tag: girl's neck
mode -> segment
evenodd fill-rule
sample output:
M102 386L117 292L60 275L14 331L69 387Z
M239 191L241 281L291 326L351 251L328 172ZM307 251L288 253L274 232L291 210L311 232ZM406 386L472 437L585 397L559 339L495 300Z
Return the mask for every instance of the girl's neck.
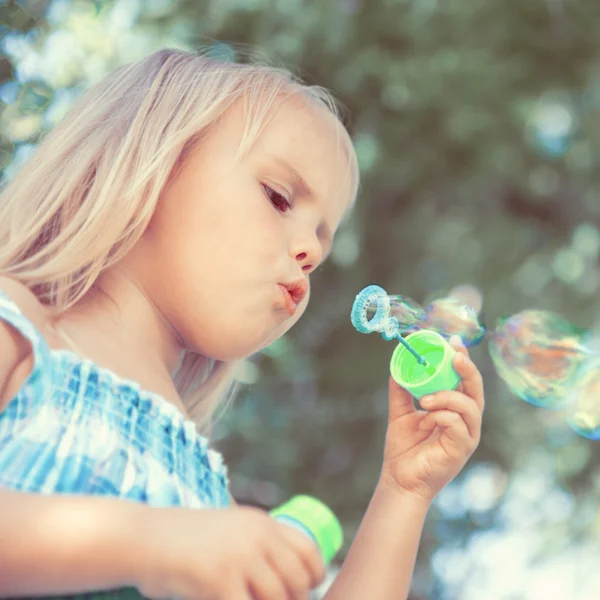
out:
M68 349L88 358L124 378L136 380L142 387L157 393L178 406L185 413L183 404L173 382L173 377L184 355L184 349L175 333L140 285L116 267L105 271L85 296L72 307L53 321L52 328Z

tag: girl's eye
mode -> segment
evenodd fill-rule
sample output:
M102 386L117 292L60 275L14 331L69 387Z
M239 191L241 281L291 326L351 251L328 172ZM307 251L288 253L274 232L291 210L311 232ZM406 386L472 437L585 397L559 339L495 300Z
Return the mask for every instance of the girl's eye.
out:
M262 184L269 199L275 208L281 212L286 212L292 208L292 207L288 200L281 194L275 191L266 185Z

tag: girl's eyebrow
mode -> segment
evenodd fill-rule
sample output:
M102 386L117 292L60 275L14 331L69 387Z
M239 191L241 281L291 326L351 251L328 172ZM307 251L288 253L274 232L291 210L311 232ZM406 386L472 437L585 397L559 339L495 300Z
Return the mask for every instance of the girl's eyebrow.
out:
M296 190L300 195L316 199L316 195L312 188L295 168L286 160L278 156L271 156L272 160L276 163L288 173Z
M312 200L316 200L317 197L313 189L307 182L303 176L286 160L278 156L271 156L270 158L280 167L286 171L292 180L292 184L295 190L299 195L310 198ZM328 251L323 260L328 257L331 252L333 241L333 234L329 226L323 221L319 229L322 231L322 236L328 248Z

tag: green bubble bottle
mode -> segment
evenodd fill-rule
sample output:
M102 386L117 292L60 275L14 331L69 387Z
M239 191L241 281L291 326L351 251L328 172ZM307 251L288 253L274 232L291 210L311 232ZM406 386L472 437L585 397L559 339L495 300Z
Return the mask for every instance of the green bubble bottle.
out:
M309 537L319 549L325 564L328 565L338 552L343 544L343 532L340 523L335 515L324 503L313 497L305 495L299 495L293 497L282 505L270 511L270 515L278 521L294 527Z

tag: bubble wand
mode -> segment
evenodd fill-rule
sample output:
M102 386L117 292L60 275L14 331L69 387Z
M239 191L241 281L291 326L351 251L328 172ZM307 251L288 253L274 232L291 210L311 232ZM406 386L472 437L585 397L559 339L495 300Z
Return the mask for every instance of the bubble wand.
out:
M370 285L365 288L357 295L352 308L351 317L352 324L361 333L379 332L385 341L397 340L415 357L419 364L428 367L428 363L402 336L400 332L400 323L395 317L390 316L391 308L390 297L382 287L375 285ZM369 310L373 312L372 306L375 304L374 315L370 320L368 316Z
M406 332L426 317L426 312L407 301L398 303L396 309L403 312L403 325L392 313L392 299L382 287L375 285L365 287L356 297L351 312L352 325L361 333L379 332L386 341L396 340L400 342L393 353L390 364L391 375L400 386L406 389L416 398L445 389L452 390L458 386L460 378L452 366L452 358L456 352L438 332L428 329L422 329L409 334L405 339L401 333ZM374 313L369 320L369 312Z

